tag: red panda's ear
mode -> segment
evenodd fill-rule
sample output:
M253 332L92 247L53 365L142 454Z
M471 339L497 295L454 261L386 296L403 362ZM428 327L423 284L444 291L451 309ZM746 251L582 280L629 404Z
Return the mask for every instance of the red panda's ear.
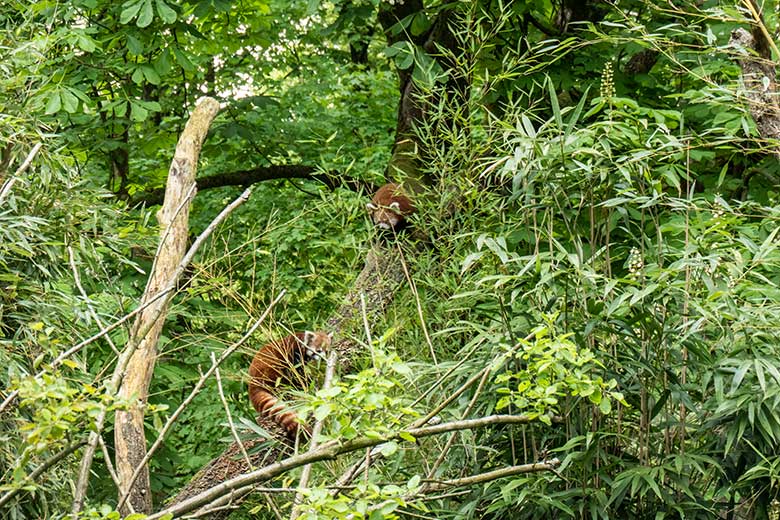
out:
M311 346L316 336L314 332L310 331L305 331L304 334L304 344L307 346Z
M394 201L390 203L389 208L391 209L400 211L400 206L399 202L395 201Z
M328 340L331 341L332 341L333 337L333 332L331 332L327 334Z
M366 204L366 209L370 211L375 211L375 210L379 209L376 205L371 202L370 202Z

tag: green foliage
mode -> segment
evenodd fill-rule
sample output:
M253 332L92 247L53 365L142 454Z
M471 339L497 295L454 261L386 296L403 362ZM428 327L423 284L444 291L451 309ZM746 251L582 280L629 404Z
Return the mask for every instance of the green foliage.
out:
M594 353L588 349L580 349L567 336L559 337L550 337L537 333L533 341L520 340L521 352L509 352L513 357L519 360L519 370L507 371L497 376L495 382L498 386L497 393L504 396L496 404L496 409L501 410L511 406L519 413L523 413L534 419L538 418L547 425L551 425L550 414L559 413L561 399L568 396L587 399L605 415L611 412L613 399L626 404L621 393L611 390L618 385L614 378L606 382L599 376L592 378L589 374L604 367L596 359Z
M78 457L70 456L33 481L25 479L54 455L87 439L99 406L120 407L104 386L129 333L120 328L55 368L50 363L62 352L135 307L146 282L157 234L150 211L130 209L113 199L162 185L186 113L203 92L220 98L224 106L201 153L202 176L288 163L304 163L342 179L380 182L392 149L397 100L396 69L412 75L424 116L416 130L425 169L438 182L416 201L415 231L398 239L414 287L403 282L390 309L371 329L391 331L372 343L359 325L342 333L364 342L365 354L327 390L294 393L301 415L325 422L324 440L395 435L446 400L437 418L448 422L498 413L526 414L532 422L383 444L375 449L384 459L365 471L356 485L336 495L328 486L367 454L359 453L314 467L302 510L302 518L395 518L420 514L438 518L706 518L737 513L761 519L776 514L780 491L780 367L776 325L780 298L776 145L760 137L747 106L729 34L747 21L735 6L718 3L590 2L590 21L565 25L556 2L427 4L390 28L391 46L375 26L376 2L309 3L140 0L9 3L0 6L0 187L0 229L0 384L21 396L0 427L0 493L21 490L2 513L12 518L54 518L69 510ZM224 396L236 423L253 423L244 380L249 358L271 337L321 326L343 299L374 237L363 212L364 197L342 188L325 194L315 183L291 179L263 183L199 253L167 317L149 399L147 437L151 440L215 353L232 343L283 287L290 295L244 352L222 367ZM187 480L231 439L217 385L209 381L150 463L157 504ZM562 460L557 472L518 474L430 497L424 485L552 458ZM116 491L99 452L85 518L118 518L112 507ZM239 188L200 192L191 213L195 236ZM454 28L456 47L423 45L420 39L445 14ZM14 174L36 143L45 144L28 171ZM770 34L775 33L776 15L769 4L763 9ZM265 499L248 514L272 514ZM268 484L292 486L293 474ZM427 233L425 249L409 242ZM111 454L111 425L103 432ZM284 513L292 500L277 500Z
M316 489L304 494L305 500L301 506L303 512L299 518L310 520L342 519L347 520L393 520L400 517L395 511L400 507L405 505L404 497L405 493L414 493L418 487L417 480L411 480L405 487L394 485L379 486L371 483L363 483L358 485L352 490L334 497L328 489Z
M359 435L377 438L381 438L397 430L411 418L420 415L410 407L409 397L401 391L406 387L401 378L408 379L412 371L409 365L403 362L396 353L385 350L389 334L385 334L370 347L372 365L354 374L348 374L333 382L331 388L319 390L313 398L302 409L302 413L311 412L315 420L322 421L328 419L326 424L331 425L323 437L327 439L352 439ZM395 452L391 444L383 449L388 452Z

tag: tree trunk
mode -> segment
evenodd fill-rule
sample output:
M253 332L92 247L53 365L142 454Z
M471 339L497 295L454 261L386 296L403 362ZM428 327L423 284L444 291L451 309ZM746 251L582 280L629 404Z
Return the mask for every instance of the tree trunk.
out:
M157 342L167 314L169 299L163 298L149 305L137 318L131 330L127 348L137 347L128 364L118 395L120 399L133 400L128 410L118 411L115 416L115 434L116 468L120 483L120 500L124 491L129 490L127 502L136 513L152 513L152 499L149 481L148 467L143 468L134 483L129 482L146 452L146 441L144 433L144 409L157 354ZM142 299L142 304L148 302L169 283L186 250L188 233L188 220L190 204L195 192L195 178L199 153L209 127L219 109L219 104L211 98L204 98L193 112L179 140L169 172L164 203L157 216L160 225L161 241L152 272ZM119 508L123 515L130 514L130 508L123 506Z

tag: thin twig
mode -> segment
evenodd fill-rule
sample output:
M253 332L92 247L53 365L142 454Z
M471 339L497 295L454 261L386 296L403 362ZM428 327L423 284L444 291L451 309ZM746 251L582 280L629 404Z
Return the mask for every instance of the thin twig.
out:
M75 284L80 294L84 300L91 317L101 329L104 327L102 321L95 311L90 299L83 287L78 269L75 262L75 257L73 249L71 245L67 245L67 249L69 257L69 261L73 275ZM110 336L106 336L106 340L110 347L117 356L118 357L120 353Z
M85 441L80 441L66 448L47 459L21 481L18 486L8 491L0 497L0 508L4 505L21 491L26 489L28 484L35 481L35 479L85 444Z
M416 302L416 306L422 330L430 351L431 357L435 366L439 366L432 341L428 332L418 292L415 284L410 274L404 258L402 249L399 242L395 242L399 253L399 258L406 278Z
M44 143L37 143L32 149L20 167L18 168L13 177L9 178L4 184L0 190L0 204L2 204L4 200L8 195L12 187L21 175L26 171L41 148Z
M111 332L131 319L158 300L166 296L175 289L175 284L163 289L152 298L107 327L97 333L60 354L49 366L50 369L56 369L62 362L88 345L100 338ZM0 405L0 413L2 413L5 409L18 395L19 390L13 390ZM43 376L47 370L42 370L33 377L39 378Z
M492 471L471 476L457 479L441 481L425 481L428 486L427 490L433 491L437 491L454 487L471 486L496 479L519 474L544 471L552 471L561 464L559 459L555 458L541 462L507 467Z
M99 438L99 443L103 455L105 460L106 467L112 480L115 484L118 489L120 483L119 479L112 462L111 463L111 458L104 440L101 435Z
M780 52L770 34L756 5L750 0L742 0L743 5L745 5L750 12L754 20L754 23L758 26L767 42L774 52L776 56L780 56Z
M471 412L476 403L478 397L481 393L485 385L490 374L490 371L485 371L483 376L478 385L470 402L461 416L461 419L465 419ZM456 437L457 433L452 433L436 461L428 472L428 479L432 479L434 474L443 462ZM428 492L427 485L423 486L423 492Z
M191 402L195 398L206 381L214 372L221 363L231 354L247 341L265 319L274 307L282 298L286 291L282 290L278 296L273 300L261 316L239 340L223 352L219 359L201 376L189 395L174 412L169 418L161 430L157 438L137 466L128 482L124 483L125 489L117 504L117 509L122 508L130 494L129 492L141 472L152 456L160 446L172 426L184 410Z
M217 367L215 374L219 395L222 403L224 407L229 426L234 440L239 447L245 460L248 469L254 469L253 465L243 443L238 434L233 421L229 406L225 397L222 385L220 372ZM216 364L215 354L211 351L210 358L213 366Z
M170 300L181 276L205 240L230 213L249 198L251 190L247 189L236 199L222 210L196 239L190 247L172 274L167 286L151 297L134 311L103 331L116 327L132 315L136 315L142 310L162 298L166 299L160 303L159 309L163 308ZM88 447L82 459L72 507L74 519L82 509L86 493L89 473L98 437L102 431L107 408L103 405L95 422L95 430L91 432ZM106 390L112 396L116 393L128 365L139 344L160 317L163 311L159 310L157 315L153 317L145 330L139 331L135 341L129 341L124 350L119 357L111 379ZM73 353L79 350L92 341L88 340L70 349L56 358L52 365L56 366ZM172 220L166 228L165 236L173 224ZM94 340L100 336L96 335L89 339ZM132 489L131 483L126 489ZM123 491L126 497L127 491Z
M536 332L532 332L522 341L517 343L510 351L495 358L480 371L471 377L425 416L413 422L410 426L412 428L418 428L428 423L453 401L457 398L478 380L487 376L494 367L496 361L501 357L507 359L509 354L513 352L534 336ZM350 483L364 468L366 464L370 465L382 455L379 451L373 451L369 457L363 458L352 466L337 479L337 485L344 486ZM340 491L336 491L332 494L336 495ZM427 392L431 392L430 388Z
M300 516L301 512L300 507L303 501L303 489L307 488L311 472L312 464L308 464L303 467L298 486L298 491L295 496L291 513L290 520L295 520ZM326 391L330 389L334 375L338 357L338 352L334 349L330 353L327 360L326 371L324 381L321 390ZM313 426L311 439L308 451L310 453L314 451L318 446L318 438L322 430L323 424L323 420L317 420Z

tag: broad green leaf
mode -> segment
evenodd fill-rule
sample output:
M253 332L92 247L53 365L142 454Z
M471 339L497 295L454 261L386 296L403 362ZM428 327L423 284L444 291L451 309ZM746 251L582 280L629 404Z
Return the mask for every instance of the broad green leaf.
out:
M399 447L397 442L392 441L379 445L379 450L384 457L388 457L396 453Z
M62 105L66 112L71 113L71 114L76 112L78 108L78 98L68 89L63 89L61 92Z
M321 421L325 419L332 411L332 405L325 403L327 404L322 404L317 407L314 412L314 416L317 421Z
M402 439L412 443L416 441L415 437L413 436L409 433L404 431L405 432L399 432L398 436Z
M94 40L90 37L82 32L78 32L77 35L77 40L79 48L85 52L90 53L94 52L97 47Z
M143 54L145 49L143 45L139 39L128 33L127 37L127 41L126 45L129 52L135 55L139 56Z
M194 71L196 68L195 66L185 53L177 47L172 47L173 52L176 60L179 64L185 71L190 72Z
M164 22L169 24L175 22L177 17L176 11L166 4L164 0L156 0L157 11L160 17Z
M135 102L131 101L130 104L131 110L131 114L130 116L133 121L137 122L141 122L145 120L148 116L148 111L139 104Z
M144 28L150 25L154 18L152 0L143 0L143 3L141 7L136 25L140 28Z
M159 85L161 81L160 77L155 69L150 65L142 65L141 68L144 76L148 82L154 85Z
M136 17L144 1L145 0L132 0L123 4L123 9L120 15L120 23L124 25L128 23Z
M144 80L144 76L143 71L141 67L137 67L133 73L131 77L132 81L138 85L142 84Z
M49 96L49 100L45 110L45 114L50 115L59 112L61 108L61 100L59 91L53 91Z

